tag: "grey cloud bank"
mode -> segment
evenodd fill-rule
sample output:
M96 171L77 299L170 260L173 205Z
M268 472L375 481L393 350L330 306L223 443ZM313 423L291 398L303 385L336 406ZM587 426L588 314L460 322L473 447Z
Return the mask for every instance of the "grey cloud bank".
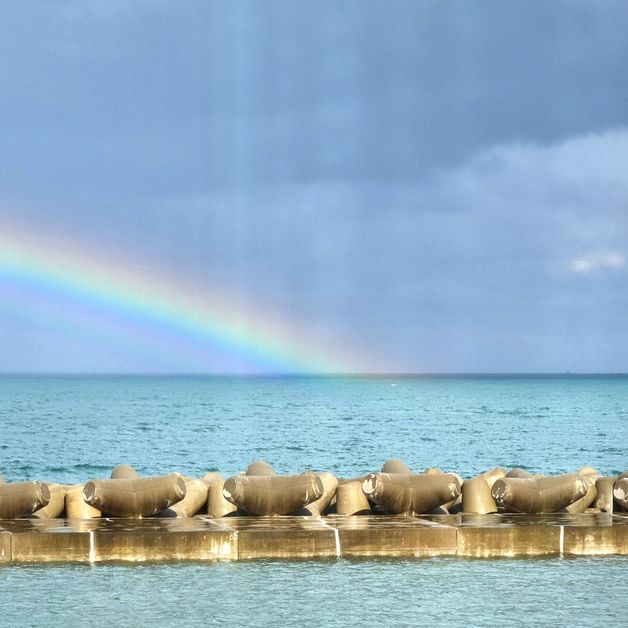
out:
M63 233L155 268L170 268L202 286L208 280L229 288L245 310L265 303L316 333L366 348L396 371L628 371L628 338L623 321L628 304L628 88L624 79L628 64L628 12L623 3L545 2L519 4L495 2L291 3L95 3L25 4L6 12L0 47L3 166L0 170L0 213L37 231ZM187 354L165 356L159 362L142 347L126 347L113 330L110 343L58 333L38 304L0 283L1 370L144 371L222 370L228 356L200 362Z

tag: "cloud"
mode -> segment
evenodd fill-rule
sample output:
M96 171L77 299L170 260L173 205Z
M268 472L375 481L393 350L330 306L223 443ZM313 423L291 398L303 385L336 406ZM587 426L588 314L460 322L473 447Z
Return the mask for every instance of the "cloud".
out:
M369 351L400 371L628 371L624 313L628 307L628 275L617 271L625 267L628 248L628 167L628 129L618 128L548 144L519 142L496 145L480 152L461 167L442 169L414 186L359 179L327 179L260 186L250 190L226 190L130 199L81 216L43 207L38 222L41 230L70 230L77 237L134 258L149 267L165 267L200 286L207 280L225 286L246 309L235 314L254 316L258 303L264 303L325 339L337 338ZM19 348L16 360L29 356Z
M493 1L470 4L404 0L393 3L366 1L299 3L195 2L82 2L44 3L25 0L1 11L0 78L2 85L0 140L5 158L0 173L0 188L18 198L73 203L121 202L131 196L164 196L317 181L370 181L390 185L416 185L438 169L463 164L484 147L523 139L556 142L565 137L628 123L625 34L628 12L625 3L527 2L523 5Z
M602 3L532 0L524 4L484 0L471 4L436 1L280 3L185 2L107 2L69 0L59 6L26 0L2 11L0 49L2 167L0 210L36 231L64 234L152 268L163 268L202 288L206 281L227 287L253 318L259 301L318 333L354 342L391 357L400 370L560 370L628 368L623 313L627 310L628 200L628 85L625 80L627 4L618 0ZM26 340L11 348L15 360L55 360L52 341L42 358ZM21 310L7 322L5 337L32 338Z
M576 273L589 273L601 269L620 269L624 267L626 263L626 258L623 253L614 251L602 252L576 258L570 261L569 267Z
M430 206L435 210L473 217L473 232L487 241L486 253L502 252L501 260L514 259L518 253L528 253L527 263L533 265L544 264L547 269L567 266L572 269L619 268L624 264L624 254L628 241L628 170L625 156L628 150L628 129L619 128L600 133L590 133L550 145L523 143L495 146L481 152L462 168L444 171L421 192L422 205ZM581 251L593 251L584 256Z

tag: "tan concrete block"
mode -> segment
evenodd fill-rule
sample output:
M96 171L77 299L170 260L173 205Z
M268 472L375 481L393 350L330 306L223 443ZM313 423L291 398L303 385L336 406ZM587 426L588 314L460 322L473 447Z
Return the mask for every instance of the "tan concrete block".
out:
M63 519L35 519L31 520L16 520L2 523L3 527L11 533L11 562L18 563L65 562L89 562L90 554L90 535L88 529Z
M624 517L614 516L610 514L603 514L599 515L584 515L588 518L595 517L596 521L584 520L582 525L564 527L563 550L565 554L584 555L604 555L613 554L628 555L628 519Z
M490 526L474 527L461 525L458 529L458 555L473 557L509 557L560 554L560 528L556 526L539 524L523 525L517 526L504 524Z
M27 519L0 522L0 562L64 562L194 560L272 558L312 558L338 556L419 556L454 555L480 557L548 555L561 553L579 555L612 554L628 555L628 516L606 513L556 514L545 515L501 514L409 517L400 516L262 517L239 517L215 519L205 516L183 519Z
M337 556L336 535L335 530L318 517L268 516L259 517L236 517L221 519L220 523L237 532L238 540L238 555L239 559L264 558L312 558Z
M492 557L503 556L511 557L518 556L538 556L560 553L560 527L553 524L555 518L542 515L462 515L458 531L458 556Z
M237 535L231 530L202 518L178 519L150 519L110 519L94 530L94 542L93 555L94 561L130 561L134 562L172 560L202 560L233 559L237 558Z
M0 564L5 563L11 562L11 558L12 552L11 548L12 546L12 537L10 532L0 529Z
M407 516L338 516L329 518L329 522L338 530L341 556L421 556L452 555L456 554L457 544L457 533L456 528L431 521Z

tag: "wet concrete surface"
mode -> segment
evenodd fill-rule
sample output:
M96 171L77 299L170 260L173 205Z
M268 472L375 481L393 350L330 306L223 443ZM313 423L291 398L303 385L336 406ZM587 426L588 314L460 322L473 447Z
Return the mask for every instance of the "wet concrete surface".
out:
M543 515L491 514L430 515L415 517L401 515L305 517L287 516L213 518L203 515L190 518L101 519L25 519L0 521L0 563L27 563L68 562L91 563L111 561L243 560L264 558L295 559L342 557L424 557L442 555L469 557L495 557L628 554L628 514L560 514Z

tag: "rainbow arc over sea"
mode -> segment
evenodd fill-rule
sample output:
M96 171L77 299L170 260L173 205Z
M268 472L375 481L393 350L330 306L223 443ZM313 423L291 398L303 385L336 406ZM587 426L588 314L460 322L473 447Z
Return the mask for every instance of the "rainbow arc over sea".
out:
M0 222L0 308L14 300L26 303L31 316L71 338L78 334L87 343L94 341L106 347L118 345L148 347L183 363L192 365L191 373L205 368L210 372L265 374L329 374L371 372L368 360L357 351L327 338L318 338L302 326L267 307L244 305L228 290L202 281L191 282L160 269L114 258L84 243L62 238L57 235L44 236Z

